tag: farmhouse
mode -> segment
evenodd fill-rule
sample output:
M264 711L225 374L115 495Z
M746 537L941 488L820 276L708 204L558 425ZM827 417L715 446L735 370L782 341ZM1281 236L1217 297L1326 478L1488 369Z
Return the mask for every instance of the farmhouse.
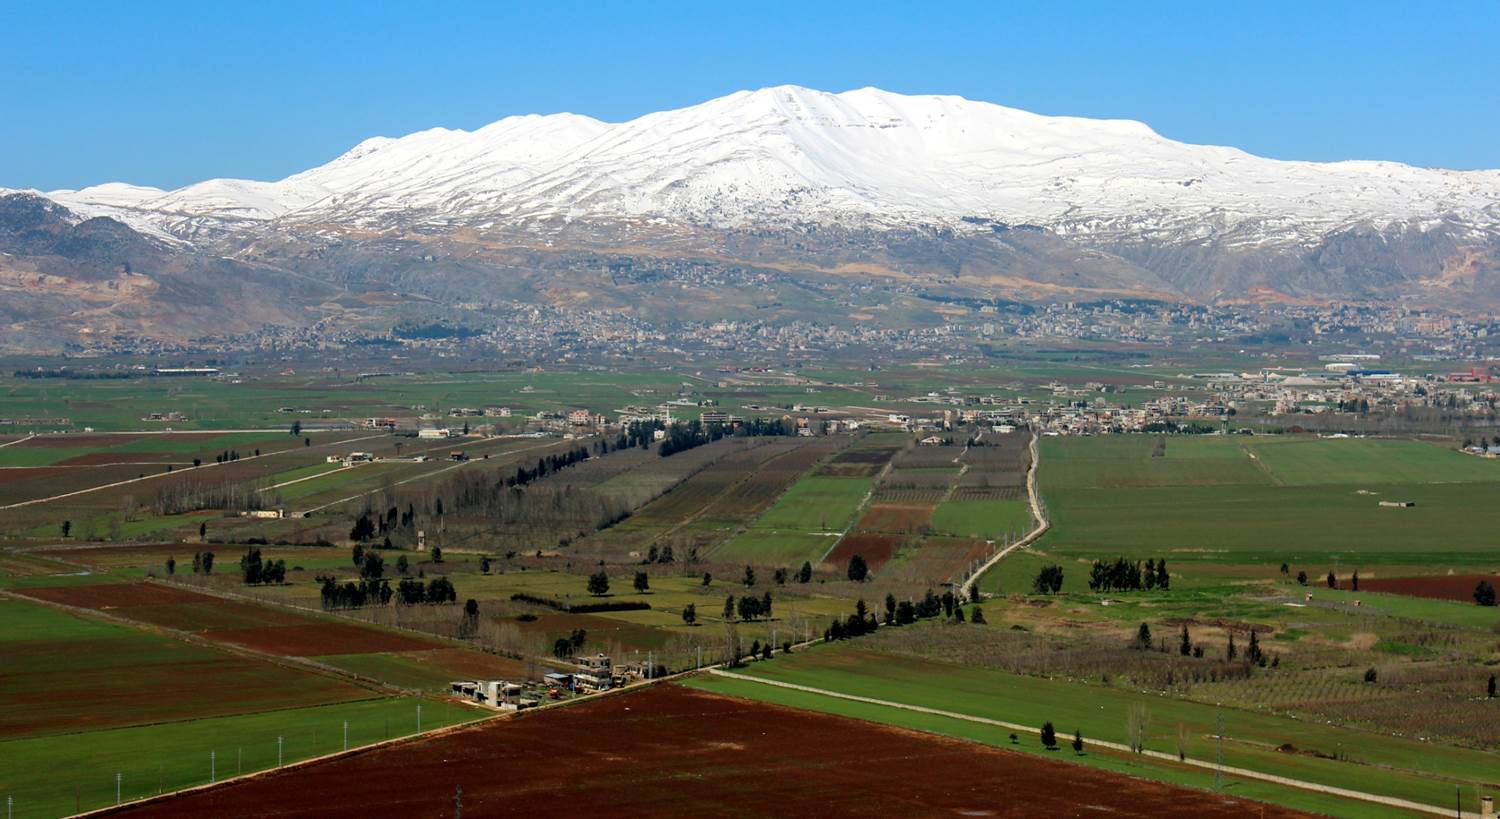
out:
M489 707L507 710L517 710L537 706L538 700L520 697L524 690L521 685L498 680L464 680L454 681L450 684L452 694Z
M1383 500L1378 502L1380 507L1395 508L1411 508L1416 506L1415 501L1393 501Z
M614 680L610 657L601 653L593 657L580 657L577 661L577 667L572 676L575 689L582 691L603 691L613 687Z
M418 430L417 438L424 440L437 440L446 439L453 436L451 432L448 428L423 428Z

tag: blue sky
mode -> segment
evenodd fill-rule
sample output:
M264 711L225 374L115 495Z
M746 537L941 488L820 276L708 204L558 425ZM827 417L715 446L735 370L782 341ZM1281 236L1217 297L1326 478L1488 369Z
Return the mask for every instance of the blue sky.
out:
M395 136L434 126L473 128L514 113L571 111L614 121L754 87L791 83L835 91L870 85L905 93L952 93L1044 113L1140 119L1174 140L1232 145L1270 157L1322 160L1369 158L1457 168L1500 167L1500 1L1434 4L1370 2L1020 3L552 3L413 3L143 2L9 3L0 23L0 187L72 188L109 180L172 187L220 175L272 180L327 161L369 135Z

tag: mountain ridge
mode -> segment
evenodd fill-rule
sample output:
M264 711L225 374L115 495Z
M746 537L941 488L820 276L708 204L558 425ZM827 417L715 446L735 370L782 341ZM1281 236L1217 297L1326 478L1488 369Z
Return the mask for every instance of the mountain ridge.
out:
M832 224L960 224L965 217L1046 225L1064 234L1168 231L1180 235L1186 221L1262 222L1262 240L1311 239L1331 228L1366 223L1378 226L1452 215L1493 228L1500 224L1500 171L1452 171L1365 160L1322 163L1266 159L1229 147L1192 145L1167 139L1139 121L1046 116L954 96L905 96L868 88L834 94L789 85L735 94L614 124L574 114L511 116L473 131L430 129L396 138L371 137L328 163L274 182L215 178L169 192L114 185L44 194L80 212L115 216L139 227L162 228L181 217L392 227L402 223L484 226L500 221L540 222L553 218L645 218L718 228L794 222Z
M565 311L595 302L663 322L754 316L756 321L806 320L831 306L862 316L844 292L887 305L880 320L894 327L937 319L911 307L914 292L971 300L1067 301L1126 298L1206 304L1394 303L1480 313L1500 307L1500 171L1450 171L1363 160L1324 164L1260 158L1235 148L1176 143L1137 121L1045 116L954 96L905 96L868 88L836 94L778 85L613 124L575 114L511 116L471 131L434 128L399 137L371 137L324 164L275 181L213 179L169 191L118 183L48 193L0 191L0 286L41 307L9 313L15 337L64 338L81 316L65 307L70 292L91 294L90 331L188 339L207 329L252 333L259 324L300 331L378 331L398 317L447 318L493 302ZM22 233L36 200L52 202L57 225L95 221L81 242L28 243ZM235 311L233 298L284 289L283 303ZM172 293L171 323L151 313L154 292ZM784 295L815 291L823 301L793 304ZM726 299L724 287L751 288Z

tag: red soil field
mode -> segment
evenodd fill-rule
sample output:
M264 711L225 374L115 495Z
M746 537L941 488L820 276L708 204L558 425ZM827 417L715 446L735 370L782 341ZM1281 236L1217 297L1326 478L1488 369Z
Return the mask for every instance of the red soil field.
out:
M824 562L844 569L854 555L860 555L865 561L871 571L877 571L894 556L903 540L904 536L862 533L854 533L844 537Z
M1115 817L1302 817L1299 812L1127 777L1044 758L842 718L665 686L524 715L413 742L403 743L117 811L116 815L166 817L235 816L367 817L373 812L402 816L452 816L459 786L464 815L530 817L603 810L614 816L697 817L1041 816L1108 815Z
M276 608L231 600L154 583L128 583L28 589L20 592L41 600L114 613L128 619L179 630L199 633L204 638L285 656L303 656L432 650L440 647L439 643L355 624L331 622Z
M137 463L154 466L169 462L176 463L189 463L191 459L185 459L181 456L164 453L122 452L94 452L59 461L56 465L65 466L90 466L123 463Z
M876 504L871 506L858 523L857 528L865 531L880 532L915 533L930 523L935 507L930 504Z
M1474 603L1473 593L1478 583L1483 580L1500 590L1500 576L1490 575L1435 575L1418 577L1360 578L1360 591L1388 593L1434 599L1450 600ZM1340 588L1349 588L1348 581L1340 582Z
M59 435L38 436L16 446L21 447L93 447L106 448L131 443L146 437L138 435L65 434Z
M21 594L42 600L90 609L101 610L138 606L152 606L219 602L217 598L182 589L151 583L121 583L117 584L99 584L18 590Z
M209 639L240 645L256 650L288 656L308 656L367 653L416 651L436 648L433 642L351 624L312 622L301 625L202 632L202 636Z
M48 467L30 467L0 468L0 484L34 480L59 474L68 470L50 466Z

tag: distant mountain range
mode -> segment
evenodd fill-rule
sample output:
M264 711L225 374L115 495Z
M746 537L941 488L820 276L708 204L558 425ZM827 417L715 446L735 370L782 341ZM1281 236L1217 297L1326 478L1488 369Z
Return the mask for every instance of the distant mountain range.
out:
M471 132L435 128L396 139L373 137L327 164L275 182L217 179L170 191L112 183L74 191L9 193L0 217L0 289L48 266L70 286L108 274L122 261L94 246L84 255L67 242L42 248L17 238L38 205L15 205L20 198L55 203L52 218L98 233L103 218L129 227L121 248L147 243L162 261L131 262L132 276L180 276L199 304L221 301L218 279L202 271L246 268L299 283L296 293L357 295L365 289L410 289L436 310L498 288L519 301L566 302L559 294L621 263L719 266L945 288L986 298L1069 299L1123 296L1205 302L1395 300L1460 309L1492 309L1500 298L1500 171L1449 171L1382 162L1311 163L1269 160L1236 149L1175 143L1138 122L1043 116L952 96L902 96L870 88L836 94L785 86L746 92L613 125L573 114L510 117ZM248 321L320 322L338 313L320 302L252 309ZM28 320L7 309L0 319ZM153 297L136 306L149 315Z

